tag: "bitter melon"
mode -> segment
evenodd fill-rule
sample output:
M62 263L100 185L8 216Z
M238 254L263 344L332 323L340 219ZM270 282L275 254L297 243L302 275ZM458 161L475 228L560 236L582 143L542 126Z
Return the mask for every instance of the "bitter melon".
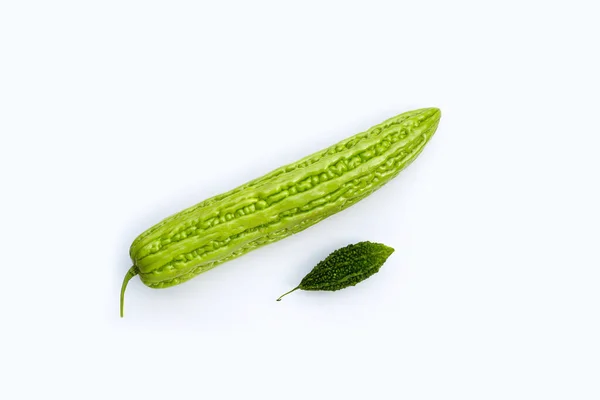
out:
M164 288L182 283L201 273L259 247L279 240L301 231L363 199L393 178L416 158L437 129L441 114L438 108L425 108L400 114L334 145L244 184L228 192L215 196L165 219L138 236L129 248L133 265L124 278L121 293L121 316L123 312L123 298L128 281L138 273L144 284L152 288Z
M394 251L394 249L383 244L366 241L349 245L334 251L330 255L320 262L305 276L297 287L279 297L276 301L280 301L282 297L299 289L303 290L312 291L322 290L325 291L337 291L348 287L353 286L378 272L387 259Z

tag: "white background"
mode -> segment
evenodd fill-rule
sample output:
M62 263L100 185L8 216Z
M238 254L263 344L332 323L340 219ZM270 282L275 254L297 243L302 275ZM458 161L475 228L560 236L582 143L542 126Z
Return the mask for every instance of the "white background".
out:
M600 143L599 12L596 1L305 1L296 3L279 1L7 1L0 4L0 124L2 323L0 346L1 393L3 399L184 399L600 399L600 220L599 203ZM387 186L355 206L295 236L256 251L174 288L152 291L135 278L127 289L125 319L118 318L119 287L130 262L127 254L132 239L162 218L345 138L399 113L420 107L439 107L443 114L438 131L418 160ZM315 264L337 247L362 240L380 241L397 249L379 273L356 287L337 292L296 292L277 303L274 298L296 285Z

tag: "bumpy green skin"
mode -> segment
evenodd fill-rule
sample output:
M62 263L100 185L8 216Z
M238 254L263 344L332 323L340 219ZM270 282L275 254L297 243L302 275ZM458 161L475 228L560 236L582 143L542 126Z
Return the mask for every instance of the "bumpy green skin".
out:
M315 267L301 282L298 288L304 290L321 290L334 291L353 286L378 272L380 268L394 251L394 249L382 244L365 241L349 245L333 252L327 258L320 262Z
M143 283L152 288L164 288L182 283L201 273L259 247L279 240L301 231L334 214L347 208L381 187L412 162L420 153L437 128L441 113L437 108L427 108L404 113L294 163L275 170L226 193L213 197L163 220L140 235L131 245L130 255L134 265L126 279L138 273Z
M299 289L311 291L319 290L330 291L335 291L353 286L378 272L387 259L394 251L394 249L379 243L364 241L356 244L352 244L334 251L325 259L317 264L310 273L306 275L297 287L284 294L277 299L278 302L286 295Z

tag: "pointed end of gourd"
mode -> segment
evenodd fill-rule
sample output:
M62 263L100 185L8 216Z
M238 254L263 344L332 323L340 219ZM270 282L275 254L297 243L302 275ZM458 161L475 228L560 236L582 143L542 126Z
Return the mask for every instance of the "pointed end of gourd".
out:
M373 251L375 252L382 255L386 259L393 253L394 253L395 249L391 247L381 243L372 243L373 246L374 244Z
M439 108L432 107L430 108L426 108L421 110L421 114L419 118L422 119L421 128L415 131L421 134L425 134L426 141L430 139L434 135L437 130L442 114Z
M300 287L299 286L285 293L279 297L276 301L281 301L282 298L287 295L295 291L296 289L297 291Z
M392 254L395 250L395 249L389 246L385 245L384 246L384 247L386 251L388 254L388 256Z
M431 107L429 108L423 109L423 113L425 114L428 119L431 118L433 122L438 123L441 118L442 113L440 109L435 107Z
M122 284L120 296L120 317L123 318L124 314L124 296L128 283L134 276L138 275L139 271L135 265L129 269L124 278Z
M434 117L437 123L439 124L440 118L441 120L442 113L440 109L438 108L432 108L432 109L434 112Z

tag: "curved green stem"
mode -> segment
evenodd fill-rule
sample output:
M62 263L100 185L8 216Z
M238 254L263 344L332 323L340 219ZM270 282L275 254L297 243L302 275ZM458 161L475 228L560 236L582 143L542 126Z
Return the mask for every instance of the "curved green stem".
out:
M135 265L129 269L124 278L122 285L120 297L120 314L121 318L123 317L124 301L124 296L127 285L130 280L135 276L139 274L139 271Z
M279 297L276 301L281 301L282 297L283 297L290 293L294 292L294 291L299 289L300 288L299 286L285 293Z

